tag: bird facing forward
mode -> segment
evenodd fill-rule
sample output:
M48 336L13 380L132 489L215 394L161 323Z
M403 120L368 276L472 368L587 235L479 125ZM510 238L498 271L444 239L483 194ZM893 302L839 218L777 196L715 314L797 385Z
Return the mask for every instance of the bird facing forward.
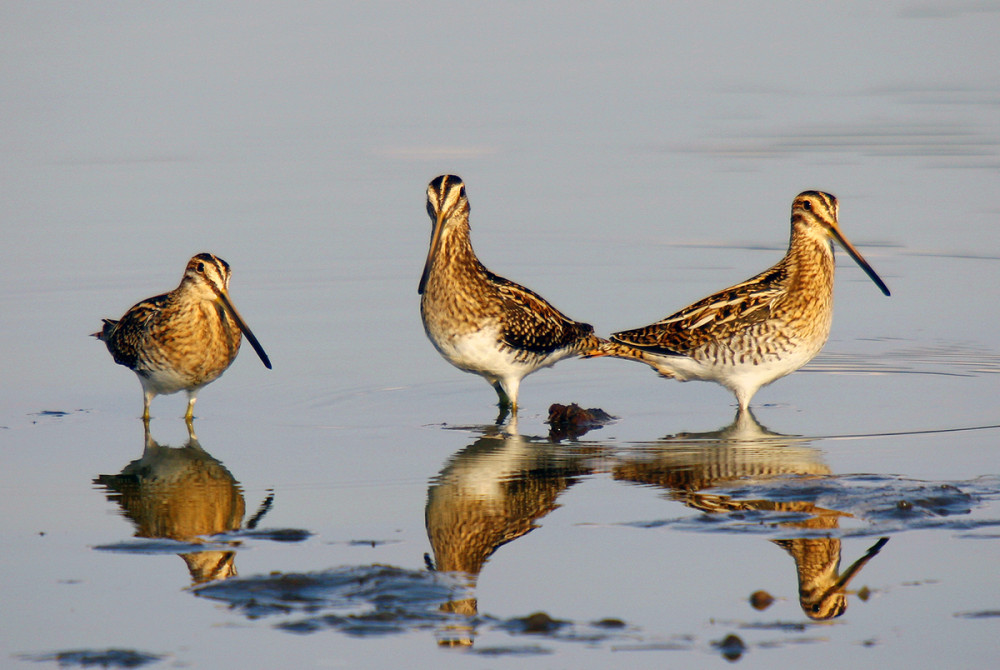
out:
M442 175L430 182L427 191L427 210L432 222L430 246L418 289L421 299L421 315L427 336L441 355L458 369L483 376L497 391L502 418L508 409L516 411L520 381L530 373L599 346L604 341L594 336L592 326L569 319L533 291L492 273L481 264L473 250L470 238L469 203L464 182L455 175Z
M241 333L246 336L265 366L270 369L271 363L261 346L233 305L227 292L231 271L227 262L209 253L201 253L190 259L178 288L168 293L147 299L133 306L118 321L105 319L102 330L92 335L105 342L116 363L135 371L143 388L144 402L143 419L148 421L152 397L186 391L189 396L185 418L191 422L196 397L201 388L220 377L236 358L241 344Z

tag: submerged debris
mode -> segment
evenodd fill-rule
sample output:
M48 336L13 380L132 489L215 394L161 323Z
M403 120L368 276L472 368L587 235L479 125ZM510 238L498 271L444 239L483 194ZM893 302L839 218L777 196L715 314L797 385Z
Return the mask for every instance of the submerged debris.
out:
M496 657L501 656L525 656L548 655L554 653L553 650L536 645L524 645L520 646L497 646L474 649L472 651L475 655Z
M83 667L122 668L137 668L147 664L162 660L165 656L125 649L112 649L99 650L71 650L38 655L21 655L22 659L31 661L46 662L55 661L62 667L78 666Z
M196 587L192 591L198 596L228 604L231 610L253 620L272 617L276 629L295 634L309 634L331 629L349 636L370 638L416 631L434 631L440 646L472 647L480 630L502 631L512 636L529 636L557 641L593 644L636 635L624 620L608 617L591 624L557 619L542 611L502 620L465 607L470 600L474 604L474 592L466 574L417 570L374 564L351 566L311 573L278 573L248 577L237 577ZM548 653L533 646L502 646L483 650L486 655Z
M76 414L85 414L90 411L86 409L78 409L74 410L42 410L28 414L28 416L37 417L32 420L32 424L38 424L45 420L58 420ZM9 428L5 426L2 428Z
M304 541L313 535L312 532L304 529L290 528L277 528L273 529L245 530L237 531L229 535L236 537L242 537L292 543Z
M762 611L768 608L775 600L773 596L764 590L758 590L751 594L749 601L752 607L758 611Z
M585 434L590 430L598 428L614 420L616 418L599 408L584 409L574 402L568 406L555 403L550 406L548 422L550 426L550 438L554 441L559 441L566 438L575 439Z
M557 621L545 612L537 612L520 619L516 619L511 623L518 623L523 626L522 631L527 634L547 634L556 631L568 622Z
M730 661L735 661L740 659L746 649L745 643L737 636L733 634L729 634L722 640L718 642L714 642L713 646L720 650L723 657Z
M955 618L973 619L977 619L1000 618L1000 610L982 610L984 611L962 612L954 614Z
M603 619L593 622L592 625L597 628L616 629L624 629L627 625L623 620L616 618L603 618Z
M345 611L329 620L310 620L306 629L328 625L344 629L353 628L356 624L366 626L388 613L391 618L404 623L418 618L427 621L440 619L438 609L441 604L464 592L464 585L447 574L408 570L384 565L347 567L310 573L280 573L251 577L240 577L203 586L194 591L198 596L224 602L252 619L268 615L307 612L313 613L329 609ZM302 630L301 624L285 624L289 630Z

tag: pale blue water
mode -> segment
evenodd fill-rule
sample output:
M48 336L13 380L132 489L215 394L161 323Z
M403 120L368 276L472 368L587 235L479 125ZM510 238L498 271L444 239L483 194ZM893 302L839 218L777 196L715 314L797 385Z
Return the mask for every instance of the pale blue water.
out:
M0 7L0 220L7 250L1 265L0 534L0 666L39 667L64 652L126 650L153 656L150 667L387 667L511 667L704 666L724 664L718 643L733 634L746 646L738 662L746 667L988 667L995 662L1000 605L998 512L1000 207L1000 4L911 2L804 9L797 3L713 3L685 8L625 3L480 6L383 2L360 6L17 3ZM468 183L475 249L489 268L528 286L601 333L643 325L772 265L785 250L790 200L802 189L823 189L839 196L842 227L893 291L888 299L841 253L832 339L816 362L756 395L755 417L778 438L750 447L708 435L733 421L733 399L720 386L662 381L643 366L612 360L568 361L525 380L517 429L496 433L493 390L442 361L421 332L416 287L431 226L423 209L426 182L443 171L460 174ZM232 297L275 364L267 372L248 348L225 376L200 394L195 428L206 458L167 451L170 467L146 461L146 497L124 500L94 479L117 474L143 455L140 384L87 335L137 301L175 287L189 256L214 251L233 265ZM794 552L771 540L819 539L812 556L839 551L843 571L882 537L890 539L847 586L847 612L816 623L801 609ZM508 538L479 568L474 616L459 602L466 586L426 567L443 561L428 538L429 502L445 500L445 528L479 527L481 547ZM548 442L545 418L552 402L603 408L619 419L574 441ZM184 446L183 396L156 399L151 436L163 446ZM218 586L192 588L193 575L213 564L239 574ZM189 459L216 474L171 498ZM477 501L505 501L492 526L473 524ZM260 612L237 604L256 589L282 606ZM747 600L760 588L777 600L759 612ZM193 507L216 513L211 523L184 514ZM344 592L343 580L374 584L370 590ZM226 530L198 553L198 536ZM560 623L519 621L539 611ZM93 657L62 656L72 667Z

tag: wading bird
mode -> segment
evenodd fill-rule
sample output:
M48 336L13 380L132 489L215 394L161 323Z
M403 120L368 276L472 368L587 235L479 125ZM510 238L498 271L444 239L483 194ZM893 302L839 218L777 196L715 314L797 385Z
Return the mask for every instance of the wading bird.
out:
M520 382L528 374L599 346L604 341L594 336L592 326L569 319L534 292L487 270L474 253L470 238L469 203L464 182L455 175L442 175L430 182L427 191L427 210L432 222L430 246L418 289L421 299L421 314L426 334L441 355L459 369L483 376L498 394L502 418L508 408L516 412Z
M168 293L147 299L133 306L118 320L105 319L102 330L92 335L103 341L116 362L136 372L143 389L144 401L143 419L148 421L152 397L184 391L189 395L185 419L191 421L196 397L201 388L220 377L236 358L241 342L241 333L245 335L266 367L270 370L271 364L265 352L230 300L227 289L231 273L228 262L209 253L203 253L190 258L179 286Z
M741 411L745 411L758 389L802 367L819 353L827 340L832 323L834 264L833 241L839 243L887 297L891 294L882 280L841 232L838 223L838 201L833 195L816 191L804 191L792 203L790 244L786 255L778 264L746 281L709 296L649 326L612 334L610 341L587 355L607 355L643 361L664 376L682 381L699 380L716 382L734 393Z

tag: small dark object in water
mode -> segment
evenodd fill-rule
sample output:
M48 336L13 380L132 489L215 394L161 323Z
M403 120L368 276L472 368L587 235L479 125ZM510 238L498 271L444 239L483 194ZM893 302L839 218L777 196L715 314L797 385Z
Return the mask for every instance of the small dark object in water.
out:
M72 650L34 656L22 656L23 659L42 662L49 661L56 661L60 667L78 666L83 667L99 666L103 668L137 668L147 664L162 660L164 656L127 649L111 649L99 650Z
M242 536L262 539L266 539L278 542L302 542L310 537L314 534L308 530L292 528L279 528L275 529L252 530L241 532Z
M550 438L557 441L567 437L575 439L581 436L593 428L597 428L614 420L616 418L599 408L582 409L578 404L574 403L568 406L555 403L550 406L548 422L550 426Z
M570 424L574 425L589 424L601 424L606 423L614 418L603 410L599 408L582 409L578 404L574 403L568 406L555 403L550 406L548 423L553 424Z
M723 657L731 662L740 659L746 649L744 642L737 636L733 634L728 634L722 641L712 644L721 651Z
M1000 617L1000 610L984 610L982 611L957 613L953 616L969 619L976 619L995 618Z
M760 611L767 609L776 599L767 592L762 590L758 590L750 595L750 603L753 608Z
M911 511L913 508L913 504L905 500L901 500L897 502L896 508L902 511Z
M611 617L602 619L593 623L594 626L599 628L614 629L622 629L626 627L626 623L620 619Z
M544 612L536 612L525 617L519 620L523 627L523 632L530 634L544 634L553 632L561 626L562 622L554 620L551 616Z

